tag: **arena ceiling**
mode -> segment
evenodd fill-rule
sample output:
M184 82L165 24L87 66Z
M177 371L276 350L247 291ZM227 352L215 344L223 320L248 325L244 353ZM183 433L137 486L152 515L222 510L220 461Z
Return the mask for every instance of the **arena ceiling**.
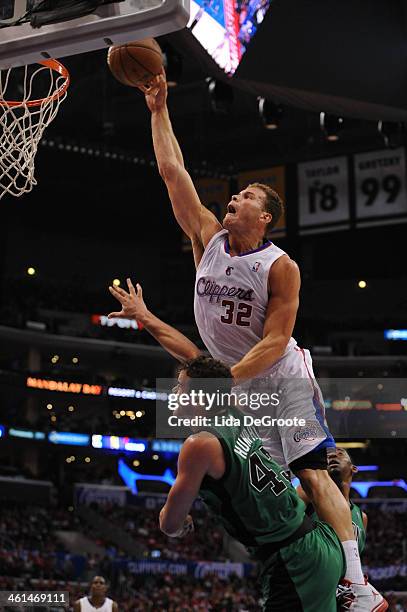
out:
M406 1L357 0L341 2L330 0L318 1L274 0L263 24L233 79L225 79L233 88L233 102L222 111L214 114L209 97L207 78L222 76L189 31L185 30L160 39L161 44L177 51L182 56L183 70L177 86L169 91L169 104L175 128L188 161L212 165L216 170L229 173L257 164L271 164L346 152L359 148L378 148L384 144L376 129L377 120L401 121L407 118L407 73L405 69L407 45ZM60 140L122 149L150 160L152 155L149 115L142 94L114 81L106 66L106 51L99 51L79 56L73 56L63 60L71 71L72 81L69 97L47 134ZM279 130L265 130L258 115L257 95L263 95L285 106ZM346 117L345 129L338 144L325 143L319 132L319 114L322 110Z

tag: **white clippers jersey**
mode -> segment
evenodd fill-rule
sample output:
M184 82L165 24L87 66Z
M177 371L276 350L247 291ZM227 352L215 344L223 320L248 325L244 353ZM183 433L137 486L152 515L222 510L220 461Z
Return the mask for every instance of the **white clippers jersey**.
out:
M238 256L229 256L228 230L222 230L213 236L207 246L197 269L194 302L195 319L202 339L212 356L231 366L236 363L257 343L262 339L266 311L269 299L268 288L268 278L271 265L280 257L286 253L270 242L255 250ZM284 355L296 345L296 341L291 337Z
M80 599L80 608L81 612L93 612L96 610L99 612L112 612L113 606L113 602L110 598L106 598L102 607L95 608L89 601L88 597L84 597Z

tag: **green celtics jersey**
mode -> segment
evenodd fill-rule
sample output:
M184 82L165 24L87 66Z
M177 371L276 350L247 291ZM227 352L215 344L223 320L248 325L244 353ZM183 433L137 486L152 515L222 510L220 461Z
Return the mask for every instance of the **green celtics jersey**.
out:
M352 519L352 523L355 535L358 545L359 553L361 556L365 547L366 537L366 531L363 522L362 510L356 505L350 502L351 515ZM318 516L310 505L307 509L307 514L311 516L309 517L314 520L318 520Z
M276 463L265 449L257 432L253 427L229 426L213 426L210 431L217 436L223 448L226 468L224 476L218 481L206 475L201 485L200 494L204 501L219 519L228 533L248 547L257 547L264 544L283 540L295 532L302 524L305 514L305 505L299 497L281 466ZM233 410L222 414L223 418L237 416Z
M358 543L359 554L361 555L365 547L366 537L366 531L363 522L362 510L356 505L350 502L352 521L353 528L355 533L355 537Z

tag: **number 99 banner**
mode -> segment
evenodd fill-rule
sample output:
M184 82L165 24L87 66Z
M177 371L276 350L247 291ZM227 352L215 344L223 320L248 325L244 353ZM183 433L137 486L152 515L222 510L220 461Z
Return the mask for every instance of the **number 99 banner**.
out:
M405 152L403 148L372 152L355 155L355 179L356 201L356 214L358 221L358 225L369 225L372 219L393 216L407 213L406 175Z

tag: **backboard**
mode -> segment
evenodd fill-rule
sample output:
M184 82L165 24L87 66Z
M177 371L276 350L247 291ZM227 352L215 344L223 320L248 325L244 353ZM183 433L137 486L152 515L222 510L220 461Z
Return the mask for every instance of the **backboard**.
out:
M189 18L189 0L124 0L101 5L92 14L74 19L33 28L30 23L21 23L17 25L9 25L26 13L35 4L35 0L0 0L0 20L6 27L0 28L0 69L15 67L34 63L49 58L60 58L89 51L148 37L154 37L181 29L187 25Z

